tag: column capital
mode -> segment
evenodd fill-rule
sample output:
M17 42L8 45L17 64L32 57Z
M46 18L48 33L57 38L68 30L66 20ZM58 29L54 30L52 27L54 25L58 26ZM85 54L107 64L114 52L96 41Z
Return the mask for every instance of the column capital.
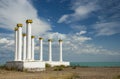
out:
M25 33L21 34L23 35L23 37L27 35Z
M35 36L31 36L31 38L35 38Z
M18 27L16 27L15 26L14 31L17 31L18 29Z
M52 42L53 40L52 39L48 39L48 42Z
M42 36L41 38L40 36L39 40L43 40Z
M59 38L59 42L62 42L64 40L60 39Z
M17 25L18 28L24 26L20 23L18 24Z
M26 23L32 23L34 22L30 19L26 20Z

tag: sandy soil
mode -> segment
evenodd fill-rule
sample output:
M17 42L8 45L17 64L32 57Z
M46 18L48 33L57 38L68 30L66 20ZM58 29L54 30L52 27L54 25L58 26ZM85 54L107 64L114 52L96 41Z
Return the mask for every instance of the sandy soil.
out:
M66 67L68 68L65 68L61 71L57 71L53 70L56 68L47 68L47 70L42 72L27 72L13 71L9 71L4 69L0 69L0 79L120 79L120 68L94 68L96 67L92 68L88 67L90 68L85 67L87 68L81 67L74 68L70 67Z

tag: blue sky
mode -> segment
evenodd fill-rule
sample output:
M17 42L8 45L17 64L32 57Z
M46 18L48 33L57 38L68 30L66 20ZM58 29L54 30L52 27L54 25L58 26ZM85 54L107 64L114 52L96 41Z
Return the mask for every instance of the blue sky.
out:
M120 37L120 1L118 0L10 0L0 0L0 63L4 62L8 60L13 60L14 56L14 32L13 30L17 23L23 23L23 32L25 32L25 25L26 27L25 20L27 19L31 19L33 20L32 29L32 34L36 36L35 45L35 49L36 59L38 58L39 48L38 50L39 46L38 37L43 37L44 39L44 60L48 60L48 44L47 39L50 38L54 39L53 43L53 60L59 60L59 52L58 39L61 39L60 38L64 40L63 45L63 54L64 60L70 61L85 62L93 62L97 61L104 62L102 61L115 62L119 62L120 60L120 41L119 43Z

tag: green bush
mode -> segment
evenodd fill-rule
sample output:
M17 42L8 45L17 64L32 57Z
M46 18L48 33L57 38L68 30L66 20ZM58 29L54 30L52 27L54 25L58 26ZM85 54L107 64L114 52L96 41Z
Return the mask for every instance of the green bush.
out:
M61 71L65 68L63 66L55 66L54 71Z
M67 66L63 65L60 65L60 67L65 68Z
M45 64L46 68L48 68L52 66L49 64Z
M5 69L6 68L5 65L0 65L0 69Z

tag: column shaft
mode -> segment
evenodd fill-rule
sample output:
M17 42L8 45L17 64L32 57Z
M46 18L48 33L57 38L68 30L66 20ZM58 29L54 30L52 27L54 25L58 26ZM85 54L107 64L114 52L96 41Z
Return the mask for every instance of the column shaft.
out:
M43 61L43 39L41 38L39 38L40 42L40 49L39 47L40 53L40 61Z
M27 32L26 41L26 50L27 56L27 60L31 60L31 23L27 23L27 27L26 32Z
M23 60L26 60L26 35L23 35Z
M18 61L21 61L22 59L22 27L18 27Z
M49 60L51 63L52 59L52 44L51 39L49 42L48 40L49 46L49 50L48 48L49 52Z
M15 52L14 61L17 61L18 57L17 54L18 56L17 52L18 54L18 44L17 46L18 38L17 36L18 32L18 28L15 28Z
M32 38L31 41L31 59L34 60L34 38Z
M60 62L62 62L63 61L62 56L62 42L59 42L60 48Z

